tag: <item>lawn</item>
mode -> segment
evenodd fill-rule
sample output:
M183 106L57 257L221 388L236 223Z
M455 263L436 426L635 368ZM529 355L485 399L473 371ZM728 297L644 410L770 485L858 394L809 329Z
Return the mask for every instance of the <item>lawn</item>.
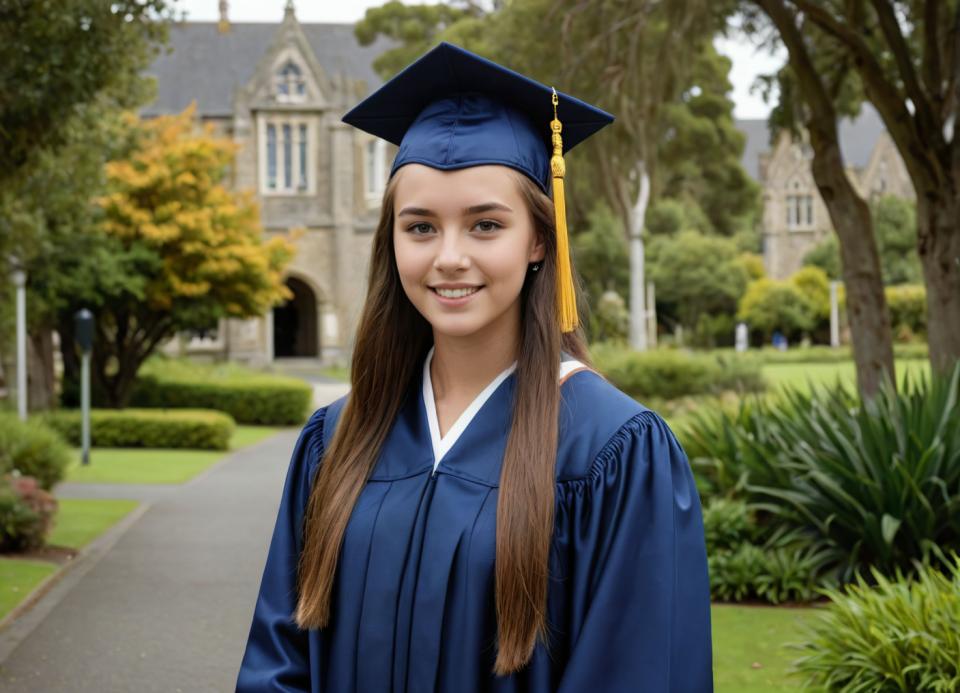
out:
M40 561L0 558L0 619L4 618L12 610L38 585L47 577L57 570L57 564Z
M185 483L221 459L225 453L220 451L169 449L115 448L95 448L91 450L90 464L84 467L80 463L80 449L74 449L74 462L67 468L66 481L82 483L178 484ZM281 429L273 427L243 425L236 428L229 448L234 451L260 441L276 433Z
M756 606L718 605L712 607L712 621L715 685L716 693L774 693L804 690L800 683L801 679L787 673L790 663L799 655L785 646L803 639L803 626L816 617L817 609Z
M852 360L832 363L795 363L767 364L762 367L763 374L772 389L781 386L789 386L807 389L812 384L832 385L838 380L853 388L856 383L855 366ZM900 360L896 362L897 381L902 383L908 372L912 379L929 375L929 360Z
M138 501L113 499L101 500L75 499L58 499L59 506L53 529L46 540L49 545L65 546L77 549L81 548L111 527L139 505Z

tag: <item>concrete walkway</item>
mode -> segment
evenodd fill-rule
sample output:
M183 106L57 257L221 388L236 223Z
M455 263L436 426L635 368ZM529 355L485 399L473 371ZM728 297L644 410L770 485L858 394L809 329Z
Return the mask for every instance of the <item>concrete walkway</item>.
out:
M34 606L0 633L0 690L4 693L122 693L131 692L199 693L232 691L246 640L287 467L299 430L290 429L229 455L188 484L172 486L60 484L54 494L62 498L134 498L145 504L94 544ZM317 401L324 404L346 391L340 386L318 386Z

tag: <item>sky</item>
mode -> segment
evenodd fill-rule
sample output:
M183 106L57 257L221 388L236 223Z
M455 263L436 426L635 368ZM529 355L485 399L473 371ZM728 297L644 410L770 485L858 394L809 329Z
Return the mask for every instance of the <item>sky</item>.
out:
M744 35L737 35L727 39L718 39L715 43L719 51L729 57L733 63L730 78L733 88L731 97L735 104L734 114L736 118L766 118L772 106L764 103L759 93L751 94L749 89L757 75L776 71L783 63L786 55L782 52L770 57L765 51L756 49ZM386 0L294 0L298 20L303 22L352 23L361 19L367 8L383 4ZM231 21L242 22L278 22L282 19L286 0L229 0L228 14ZM219 17L219 0L177 0L175 7L186 13L186 19L196 21L216 21ZM404 0L409 4L420 0Z

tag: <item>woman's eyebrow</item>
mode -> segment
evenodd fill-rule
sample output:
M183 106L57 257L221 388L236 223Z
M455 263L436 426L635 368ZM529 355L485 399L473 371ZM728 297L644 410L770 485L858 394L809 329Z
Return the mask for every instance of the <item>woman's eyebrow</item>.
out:
M468 215L477 214L490 211L501 211L510 213L514 212L511 208L503 204L495 202L489 202L465 208L462 212L463 215ZM429 209L417 207L406 207L398 213L398 217L407 216L416 216L435 217L439 215Z

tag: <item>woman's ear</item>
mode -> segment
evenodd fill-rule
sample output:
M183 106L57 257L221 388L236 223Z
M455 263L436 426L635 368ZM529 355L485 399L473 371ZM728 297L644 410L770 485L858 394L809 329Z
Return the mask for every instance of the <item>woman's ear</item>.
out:
M529 262L533 263L543 261L545 257L545 241L544 241L541 233L536 232L534 241L529 258Z

